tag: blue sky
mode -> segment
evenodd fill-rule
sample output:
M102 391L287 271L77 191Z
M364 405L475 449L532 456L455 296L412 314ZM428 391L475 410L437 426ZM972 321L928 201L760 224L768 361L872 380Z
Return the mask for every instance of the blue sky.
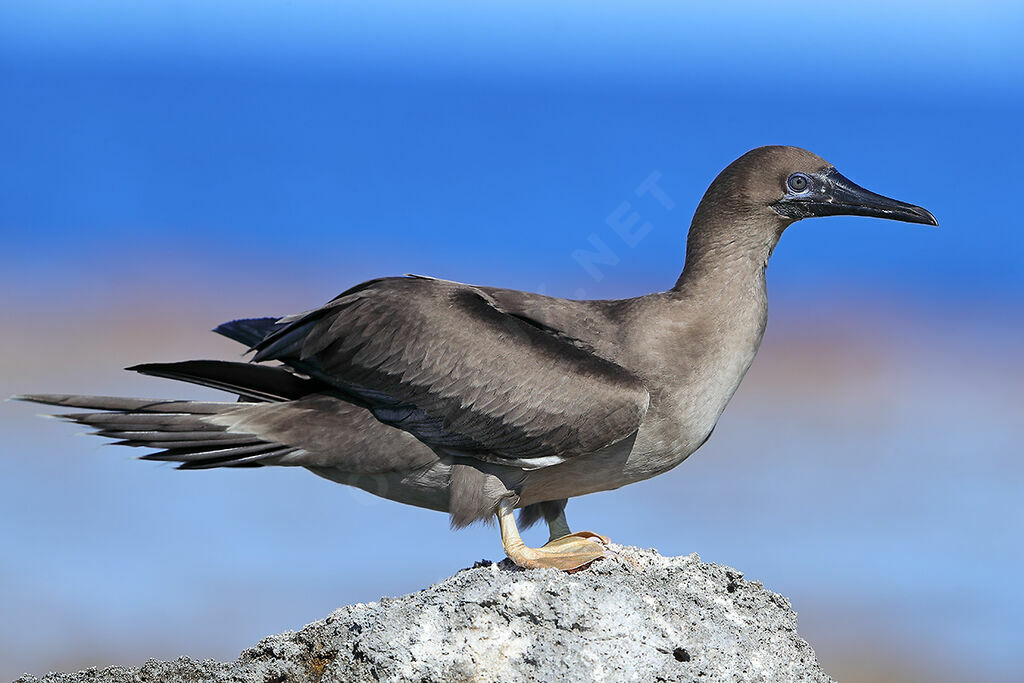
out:
M500 278L519 287L604 296L663 288L680 267L682 236L690 209L718 170L745 150L760 144L787 143L811 148L868 188L928 206L943 223L938 234L845 218L801 231L814 235L779 253L793 264L772 274L779 287L796 286L808 276L887 287L894 280L917 292L1019 291L1024 282L1015 252L1024 247L1024 231L1005 179L1021 176L1019 119L1024 113L1024 57L1008 38L1023 26L1024 12L1011 3L864 5L819 9L742 2L694 12L668 4L569 3L550 13L533 3L492 5L389 3L59 3L0 5L0 105L2 109L0 179L10 196L0 213L0 227L32 257L11 251L7 272L19 281L18 265L37 263L41 247L55 264L101 248L117 269L159 243L182 267L210 273L215 254L231 249L241 257L219 267L241 269L269 254L263 245L296 230L320 248L302 249L302 274L318 259L335 260L364 244L375 265L352 274L357 279L385 272L431 270L458 279ZM620 268L621 280L595 283L565 258L604 228L606 218L654 170L680 199L674 215L647 215L657 229ZM808 256L822 246L832 250L827 263ZM473 250L473 259L457 258L461 248ZM282 275L302 278L283 262Z
M681 72L713 81L722 76L754 80L817 78L828 75L834 64L849 68L853 79L878 78L890 82L911 77L997 88L1022 73L1022 56L1012 46L1022 22L1020 4L1008 1L967 3L918 1L899 3L874 1L813 7L802 3L726 2L698 6L668 2L563 2L554 7L542 2L437 2L428 4L394 0L374 3L310 1L134 2L108 1L3 3L3 34L7 51L86 52L92 59L132 50L179 63L186 59L247 61L277 66L296 60L314 66L343 62L389 67L403 72L418 69L506 76L511 72L579 77L605 83L609 75L657 82Z

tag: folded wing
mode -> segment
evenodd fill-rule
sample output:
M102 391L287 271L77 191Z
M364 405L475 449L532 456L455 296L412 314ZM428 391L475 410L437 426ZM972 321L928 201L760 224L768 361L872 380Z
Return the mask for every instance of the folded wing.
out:
M267 337L254 346L257 361L276 360L335 388L370 410L378 420L406 430L438 452L529 468L546 466L611 445L633 434L640 427L650 399L644 384L629 371L521 315L508 315L487 292L467 285L423 278L390 278L360 284L319 309L283 321Z

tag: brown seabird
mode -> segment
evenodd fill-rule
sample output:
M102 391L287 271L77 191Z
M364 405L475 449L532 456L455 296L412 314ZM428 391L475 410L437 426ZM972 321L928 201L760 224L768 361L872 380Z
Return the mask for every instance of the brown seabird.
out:
M416 276L384 278L359 284L317 309L288 317L236 320L215 330L250 347L254 363L205 360L135 366L131 370L222 389L240 397L232 402L175 401L70 395L28 395L17 398L90 411L62 415L122 444L159 449L142 459L180 462L182 469L279 465L302 466L319 475L396 501L448 513L455 528L497 516L505 552L520 567L578 568L603 555L609 540L592 532L570 533L564 512L568 497L616 488L666 472L697 450L708 438L756 354L766 325L765 265L785 228L804 217L848 214L938 225L928 210L875 194L855 185L818 156L796 147L771 146L754 149L733 162L715 179L697 207L689 232L684 270L671 290L623 300L571 300ZM524 545L512 512L520 508L520 526L545 518L551 541L538 549Z

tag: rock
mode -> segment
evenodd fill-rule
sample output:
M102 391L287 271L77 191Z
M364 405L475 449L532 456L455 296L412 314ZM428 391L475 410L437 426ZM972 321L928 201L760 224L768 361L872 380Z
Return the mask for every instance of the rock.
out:
M642 680L649 681L831 681L819 667L813 649L796 633L797 618L786 598L745 579L737 570L703 562L695 555L666 558L653 551L613 545L615 554L571 575L555 570L521 570L506 562L470 568L417 593L373 603L346 606L298 631L268 637L242 653L234 664L181 658L172 662L150 661L138 668L115 667L23 678L18 682L168 682L223 681L264 683L358 681Z

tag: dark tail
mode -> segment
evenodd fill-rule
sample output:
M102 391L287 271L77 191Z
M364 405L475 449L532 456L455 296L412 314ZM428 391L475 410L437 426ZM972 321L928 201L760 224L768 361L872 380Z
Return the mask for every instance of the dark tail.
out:
M265 318L240 319L227 322L216 327L213 331L240 343L251 349L272 334L286 325L278 323L279 318L266 317Z
M63 414L55 416L91 427L96 435L115 439L115 444L160 449L155 453L144 455L140 459L180 462L179 469L200 469L216 467L250 467L263 465L300 449L266 440L254 434L229 431L229 427L214 421L216 416L241 408L237 402L206 402L53 394L13 396L17 399L50 405L96 411ZM318 381L297 376L281 368L219 361L189 361L180 363L141 365L131 369L150 375L182 380L235 393L257 402L292 400L318 391L323 385Z
M244 400L266 402L294 400L310 394L329 389L327 385L318 380L301 377L281 367L258 365L247 363L210 360L197 360L172 363L157 363L138 365L126 369L143 374L188 382L237 394Z

